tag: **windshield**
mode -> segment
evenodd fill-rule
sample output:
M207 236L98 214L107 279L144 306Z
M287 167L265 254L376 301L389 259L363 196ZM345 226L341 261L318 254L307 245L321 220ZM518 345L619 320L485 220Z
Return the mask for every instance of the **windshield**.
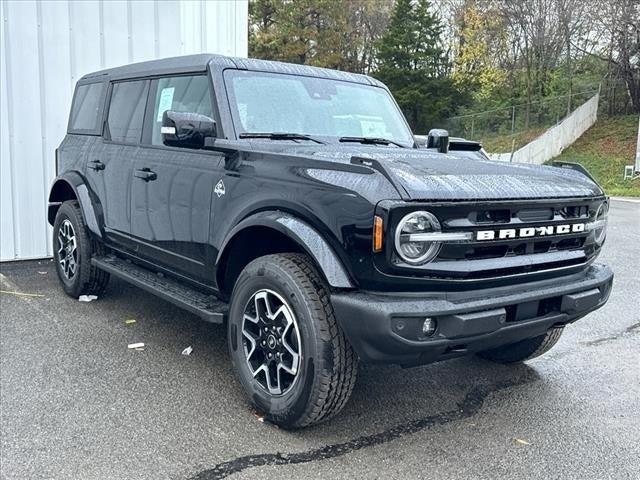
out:
M336 142L340 137L372 137L392 140L409 146L413 144L413 137L401 113L388 92L384 88L331 79L237 70L226 70L224 76L233 119L237 133L260 132L296 133L324 137L335 137Z

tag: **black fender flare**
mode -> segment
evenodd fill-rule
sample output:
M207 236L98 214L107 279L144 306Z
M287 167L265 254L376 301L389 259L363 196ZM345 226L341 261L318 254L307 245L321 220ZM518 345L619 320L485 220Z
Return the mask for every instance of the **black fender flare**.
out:
M94 202L94 198L97 202L97 197L92 194L83 177L79 172L73 171L69 171L59 176L53 181L48 198L48 222L53 225L57 211L63 201L67 199L61 192L68 192L69 187L73 191L79 203L86 224L91 232L102 238L102 230L100 226L99 218L102 218L101 213L101 208L96 209Z
M343 263L334 250L318 231L306 222L291 214L280 211L263 211L247 217L238 223L227 235L218 253L216 264L217 266L226 252L228 246L238 233L247 228L257 226L271 228L285 235L302 247L305 251L315 262L331 287L350 289L355 287Z
M580 164L576 162L554 161L551 166L573 170L581 173L593 182L602 190L602 188L595 178L593 176L585 167Z

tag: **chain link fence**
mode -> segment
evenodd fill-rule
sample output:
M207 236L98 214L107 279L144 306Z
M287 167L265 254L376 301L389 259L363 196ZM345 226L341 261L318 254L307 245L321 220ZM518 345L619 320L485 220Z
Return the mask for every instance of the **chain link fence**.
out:
M567 95L548 97L528 103L515 104L511 106L451 117L446 122L446 127L451 136L457 136L480 141L488 152L495 153L506 153L514 151L527 144L542 134L551 127L558 124L573 111L599 92L596 88Z
M475 112L451 117L445 123L445 127L451 135L481 141L487 151L494 153L506 153L514 151L530 142L561 121L596 94L600 92L600 101L598 111L600 117L632 114L634 110L625 82L618 78L604 78L599 85L575 93L544 98L480 112Z
M634 110L627 84L619 78L606 78L602 80L600 90L600 102L598 114L601 117L609 116L610 117L621 115L628 115L639 112Z

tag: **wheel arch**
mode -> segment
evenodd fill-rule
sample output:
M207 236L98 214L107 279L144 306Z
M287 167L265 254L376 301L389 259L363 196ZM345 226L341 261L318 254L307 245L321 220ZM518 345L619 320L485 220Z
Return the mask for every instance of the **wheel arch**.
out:
M91 193L83 177L77 172L68 172L55 179L50 190L48 201L48 223L53 226L57 212L63 202L70 200L77 200L81 209L85 223L91 232L102 238L102 233L98 219L99 217L93 202Z
M240 272L249 262L261 256L276 253L292 252L305 253L311 258L320 273L331 287L348 289L355 287L343 263L334 250L315 228L293 215L279 211L263 211L247 217L231 230L220 249L216 262L216 280L219 290L229 295ZM234 254L242 251L242 255ZM261 239L256 243L256 238Z

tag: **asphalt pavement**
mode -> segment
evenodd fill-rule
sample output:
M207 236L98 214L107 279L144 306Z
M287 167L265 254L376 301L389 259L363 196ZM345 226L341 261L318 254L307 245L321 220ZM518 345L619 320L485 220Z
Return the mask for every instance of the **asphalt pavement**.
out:
M151 295L114 279L103 298L83 304L61 292L51 260L0 264L0 290L34 295L0 294L0 476L4 479L167 479L269 478L494 479L640 479L640 203L612 202L608 238L599 260L612 266L616 276L610 300L606 306L567 328L559 343L544 356L517 366L501 366L473 357L408 369L391 366L361 366L353 397L341 414L326 424L291 433L264 422L252 411L230 369L223 326L210 325ZM144 350L127 349L134 342L145 342ZM193 350L190 356L180 354L189 345Z

